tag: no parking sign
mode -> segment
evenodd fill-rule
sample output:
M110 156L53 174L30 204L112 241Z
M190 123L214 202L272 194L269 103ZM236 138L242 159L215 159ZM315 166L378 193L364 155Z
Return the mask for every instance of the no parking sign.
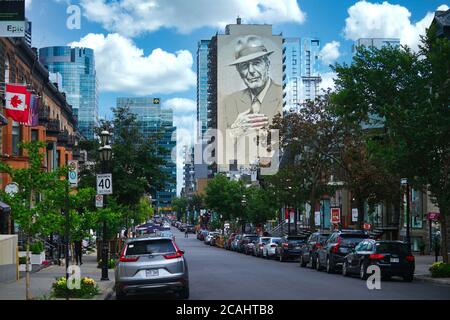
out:
M73 187L77 187L78 185L78 161L73 160L69 160L68 163L69 172L68 174L69 178L69 182Z

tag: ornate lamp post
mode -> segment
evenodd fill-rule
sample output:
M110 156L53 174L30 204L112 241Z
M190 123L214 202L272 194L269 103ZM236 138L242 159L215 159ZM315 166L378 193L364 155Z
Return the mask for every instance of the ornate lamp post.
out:
M101 169L102 173L107 173L112 157L112 148L109 144L109 139L111 135L108 131L105 130L101 132L100 136L102 147L99 148L99 152L101 164ZM106 218L103 220L102 255L102 272L101 281L109 281L108 272L108 268L109 246L106 238L107 234L107 227ZM104 195L104 207L106 207L106 195Z

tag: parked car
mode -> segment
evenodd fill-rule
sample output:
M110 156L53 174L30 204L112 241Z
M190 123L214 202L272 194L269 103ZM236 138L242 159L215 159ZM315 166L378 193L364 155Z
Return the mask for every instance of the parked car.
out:
M276 256L276 249L278 245L281 241L281 238L277 237L271 237L269 241L265 244L263 248L263 252L262 257L268 259L269 259Z
M208 233L208 230L204 229L201 229L197 234L197 239L203 241L204 241L205 237Z
M324 267L328 273L332 273L336 271L337 268L341 268L344 261L344 257L358 244L369 237L365 231L355 230L343 230L339 231L333 232L322 247L317 250L316 266L316 270L322 270Z
M261 257L262 255L264 245L267 244L268 241L270 241L270 237L259 237L257 241L255 243L254 255L257 257Z
M195 226L193 225L186 225L186 229L184 230L187 230L188 233L192 233L195 234L196 232Z
M244 240L244 253L247 255L254 255L256 243L257 241L258 243L259 237L258 235L257 237L253 239L254 238L249 238L248 240Z
M185 299L189 298L189 279L187 262L184 256L184 251L180 250L174 241L170 238L152 237L146 238L129 239L124 246L115 270L115 285L116 297L119 299L129 294L137 294L151 292L177 292L180 298Z
M211 240L214 236L220 234L217 232L209 232L207 236L205 238L204 243L208 245L210 245Z
M236 233L231 233L230 235L225 238L224 248L227 250L231 250L231 245L234 240L234 239L236 235Z
M347 276L353 274L358 274L360 278L364 280L368 278L367 268L371 265L375 265L380 268L382 278L386 280L393 276L398 276L402 277L404 281L409 282L413 281L415 266L415 259L410 250L406 242L398 241L377 241L372 239L368 239L361 242L345 256L342 271L342 275Z
M301 250L300 259L300 267L306 267L311 261L311 268L315 269L316 267L317 254L317 250L322 247L322 246L329 237L331 232L316 232L311 234L309 238L306 243L302 246Z
M244 234L237 244L237 251L241 253L245 253L245 250L244 252L245 247L248 243L257 239L258 237L257 235L253 234Z
M290 259L299 259L301 251L301 247L305 244L307 240L307 236L288 235L290 236L284 236L281 240L276 249L276 254L280 262L283 262Z
M240 240L241 242L242 236L241 234L237 234L234 238L234 239L231 243L231 250L234 251L238 251L238 247Z
M187 226L187 224L186 223L182 223L179 228L179 231L184 232Z

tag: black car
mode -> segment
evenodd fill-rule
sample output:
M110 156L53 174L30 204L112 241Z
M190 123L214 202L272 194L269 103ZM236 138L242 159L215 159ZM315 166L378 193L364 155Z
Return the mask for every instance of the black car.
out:
M195 234L196 232L195 226L193 225L186 225L186 227L185 232L190 233L191 233Z
M351 274L358 274L363 281L368 278L367 268L371 265L375 265L380 268L382 278L387 280L392 276L398 276L403 277L404 281L411 282L413 279L415 267L415 259L410 250L406 242L398 241L379 241L368 239L361 242L353 249L345 257L342 269L342 273L345 277Z
M329 237L331 232L316 232L311 234L307 242L302 246L300 256L300 267L306 267L311 261L311 268L316 269L317 250L320 249Z
M276 255L279 259L280 263L281 262L291 259L299 259L301 251L301 247L305 244L307 240L307 236L297 236L291 235L289 236L284 236L281 240L276 250Z
M242 238L238 243L237 251L243 253L245 253L245 246L249 243L258 239L258 237L257 235L249 234L244 234L242 237Z
M336 269L341 267L344 261L344 257L358 244L369 237L365 231L355 230L344 230L333 232L323 246L317 250L316 265L316 270L322 270L324 267L328 273L332 273L336 271Z

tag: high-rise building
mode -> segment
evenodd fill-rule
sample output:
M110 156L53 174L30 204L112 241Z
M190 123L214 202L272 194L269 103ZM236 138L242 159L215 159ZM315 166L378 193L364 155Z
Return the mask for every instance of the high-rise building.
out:
M50 73L61 74L62 86L61 91L65 92L68 102L73 106L74 113L77 118L79 131L86 139L94 139L94 128L98 122L98 87L95 66L94 50L87 48L72 48L68 46L55 46L53 47L47 47L39 49L39 58L41 63L46 66Z
M183 152L184 159L183 166L183 183L182 196L188 197L192 195L196 190L194 165L194 147L190 146L185 146Z
M319 64L320 42L317 38L287 38L283 39L283 61L284 69L283 81L285 110L295 109L300 104L310 100L314 100L319 93L319 87L321 80L319 69Z
M134 98L117 98L117 107L128 107L131 113L136 114L140 133L146 138L156 138L158 146L163 147L168 152L160 156L166 161L162 169L169 177L164 189L156 191L156 205L159 211L171 211L170 207L172 199L176 197L176 191L177 171L176 164L172 159L172 152L176 146L176 128L173 124L173 109L161 107L161 102L159 98L140 97Z
M25 25L25 41L31 48L32 44L32 22L27 19L26 18Z
M198 132L202 137L208 127L208 120L207 122L208 114L208 69L208 58L209 46L210 40L201 40L198 42L197 57L197 114Z

